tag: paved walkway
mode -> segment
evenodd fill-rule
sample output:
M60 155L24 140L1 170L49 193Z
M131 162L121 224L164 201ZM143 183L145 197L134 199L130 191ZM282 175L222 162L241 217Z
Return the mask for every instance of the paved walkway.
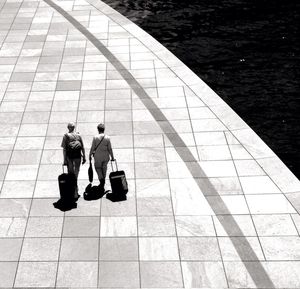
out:
M99 0L54 1L50 0L0 0L0 189L0 287L169 288L300 288L300 183L277 157L241 119L203 82L166 49L138 27ZM127 202L112 203L106 199L90 202L79 199L78 209L63 213L53 208L52 204L58 197L57 177L61 172L62 152L60 146L68 121L75 121L88 149L99 122L105 121L120 168L126 171L130 189ZM87 184L87 165L83 165L80 174L80 193Z

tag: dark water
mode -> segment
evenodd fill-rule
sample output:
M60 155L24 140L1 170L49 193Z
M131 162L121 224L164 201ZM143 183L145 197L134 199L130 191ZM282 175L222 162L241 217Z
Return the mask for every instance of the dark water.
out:
M259 135L285 163L296 176L300 179L300 135L299 131L300 125L299 68L300 35L299 26L300 0L229 0L225 1L217 0L156 0L103 0L109 5L126 16L150 34L170 50L218 93Z

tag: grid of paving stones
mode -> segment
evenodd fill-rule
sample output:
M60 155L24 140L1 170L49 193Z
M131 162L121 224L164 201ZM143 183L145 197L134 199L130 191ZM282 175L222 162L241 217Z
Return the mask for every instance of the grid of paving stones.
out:
M100 1L0 0L0 217L0 287L173 288L300 288L300 217L299 182L264 143L219 97L166 49L128 20ZM120 169L125 170L130 187L127 202L113 203L104 198L90 203L79 198L78 208L64 213L53 208L52 204L58 197L57 177L62 171L61 139L69 121L75 121L88 151L98 122L105 121ZM87 184L87 165L82 165L78 182L81 194Z

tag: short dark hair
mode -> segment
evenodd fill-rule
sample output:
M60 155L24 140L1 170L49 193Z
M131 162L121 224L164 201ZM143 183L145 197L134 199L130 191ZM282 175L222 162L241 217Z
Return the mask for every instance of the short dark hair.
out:
M100 125L99 123L97 127L98 131L99 132L104 132L105 131L105 127L104 123L100 123Z

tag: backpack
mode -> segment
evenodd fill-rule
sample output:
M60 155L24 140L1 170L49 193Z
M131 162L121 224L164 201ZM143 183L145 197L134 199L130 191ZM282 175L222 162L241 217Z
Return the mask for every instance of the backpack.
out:
M71 159L79 158L81 157L82 143L79 136L75 134L69 135L71 134L66 134L67 139L66 150L67 157L68 157Z

